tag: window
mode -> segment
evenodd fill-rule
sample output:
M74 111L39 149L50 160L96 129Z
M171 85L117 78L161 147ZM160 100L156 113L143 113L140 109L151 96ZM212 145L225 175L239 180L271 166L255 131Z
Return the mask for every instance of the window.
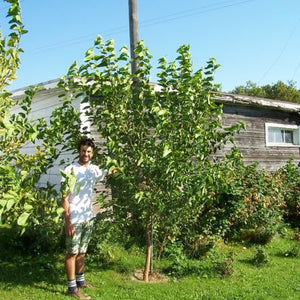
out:
M296 125L287 125L272 123L267 123L265 124L266 132L266 145L269 146L299 146L299 127Z

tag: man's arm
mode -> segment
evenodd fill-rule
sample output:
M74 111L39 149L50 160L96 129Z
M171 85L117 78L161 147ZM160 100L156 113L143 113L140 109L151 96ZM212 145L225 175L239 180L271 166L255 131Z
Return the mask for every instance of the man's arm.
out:
M74 225L72 224L70 214L70 205L69 201L70 195L69 193L65 198L63 198L62 202L62 206L64 210L65 226L65 231L66 235L68 235L73 236L75 231Z

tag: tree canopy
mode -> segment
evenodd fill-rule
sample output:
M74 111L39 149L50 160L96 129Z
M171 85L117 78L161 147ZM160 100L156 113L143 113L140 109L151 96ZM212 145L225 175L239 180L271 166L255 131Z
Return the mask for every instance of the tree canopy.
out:
M178 49L176 61L168 63L165 58L159 59L158 90L150 83L151 57L147 49L141 41L135 50L138 69L134 75L130 70L131 61L126 47L122 48L119 54L116 53L113 41L104 42L100 36L95 42L95 46L87 51L84 64L80 66L72 65L67 76L62 83L68 90L73 90L74 94L85 95L84 101L89 104L86 112L97 129L100 139L105 140L107 151L101 153L103 162L112 168L119 167L119 175L112 184L114 193L113 206L113 218L121 224L124 233L129 230L140 230L146 238L147 250L146 266L148 265L152 238L163 247L170 240L175 239L182 231L184 227L192 227L196 223L205 203L212 201L211 191L223 178L221 174L226 162L230 163L235 159L233 154L230 159L213 156L227 141L233 141L233 135L244 127L241 123L225 128L222 124L222 106L215 101L214 96L219 89L212 79L218 66L213 58L209 60L206 67L194 72L189 47L185 44ZM145 269L145 280L146 282L149 270Z
M296 82L290 80L286 85L284 82L280 81L274 84L270 84L259 86L251 81L247 81L245 86L237 86L232 92L236 94L245 95L264 98L274 99L287 101L292 102L300 103L300 91L296 87Z

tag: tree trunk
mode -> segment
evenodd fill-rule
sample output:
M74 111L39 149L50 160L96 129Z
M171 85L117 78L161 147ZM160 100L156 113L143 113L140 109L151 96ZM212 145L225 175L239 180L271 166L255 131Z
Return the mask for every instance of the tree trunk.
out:
M157 259L159 262L161 259L162 253L164 249L167 237L167 234L165 234L161 243L160 243L158 252Z
M143 281L148 282L149 282L149 274L151 274L152 261L153 257L152 255L153 251L152 229L152 222L151 217L147 220L146 227L146 257L144 270L143 277Z

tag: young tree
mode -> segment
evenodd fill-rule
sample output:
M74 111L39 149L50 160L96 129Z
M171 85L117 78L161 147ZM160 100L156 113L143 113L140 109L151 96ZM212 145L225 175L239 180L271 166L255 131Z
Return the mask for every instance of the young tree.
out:
M112 168L119 167L119 174L112 181L114 198L112 202L115 221L119 221L124 229L132 227L138 228L145 234L146 254L144 273L144 280L148 282L153 242L160 242L162 246L169 240L174 239L180 232L182 226L190 226L196 222L204 202L212 201L211 193L220 175L220 161L213 155L227 141L233 141L233 136L244 126L240 124L227 128L222 127L222 106L214 101L219 86L213 83L213 75L218 66L214 59L210 59L206 67L193 73L189 46L183 45L178 50L178 56L174 62L167 63L164 57L159 60L158 86L150 83L151 57L147 49L141 41L136 48L136 59L139 67L134 75L130 71L130 60L127 49L123 47L117 56L112 40L105 43L98 36L94 47L87 51L84 64L79 67L74 63L64 81L65 86L86 96L84 102L89 103L88 112L92 121L97 127L100 138L104 138L106 142L107 152L100 155L103 162L106 158L107 166Z
M62 105L52 112L49 124L43 119L30 119L31 103L37 89L33 87L25 92L25 97L21 99L13 99L7 88L15 78L20 62L20 54L22 50L19 46L21 36L26 33L21 18L20 2L16 0L6 0L10 4L7 15L10 25L8 37L4 37L0 31L0 150L0 223L21 227L22 232L33 226L37 226L41 223L47 224L50 230L53 223L58 222L61 215L62 210L57 202L55 190L50 186L45 189L38 188L37 184L42 174L46 172L64 149L58 150L58 146L66 136L77 137L80 124L79 116L67 99ZM21 150L28 142L35 146L35 152L28 154ZM12 112L14 107L18 108L15 113ZM75 139L69 138L70 144Z

